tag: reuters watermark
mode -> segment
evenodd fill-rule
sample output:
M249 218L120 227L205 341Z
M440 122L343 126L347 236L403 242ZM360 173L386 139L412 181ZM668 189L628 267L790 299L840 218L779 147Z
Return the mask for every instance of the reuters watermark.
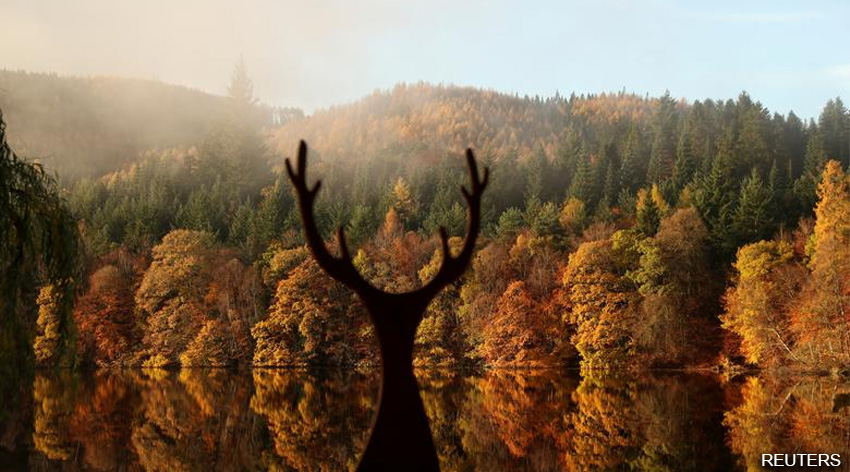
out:
M777 453L775 454L762 454L761 463L761 467L839 467L842 463L840 454L811 454L797 453L791 454Z

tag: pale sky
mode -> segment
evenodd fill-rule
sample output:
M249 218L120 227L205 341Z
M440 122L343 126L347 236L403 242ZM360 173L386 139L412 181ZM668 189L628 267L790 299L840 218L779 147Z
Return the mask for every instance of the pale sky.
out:
M673 96L690 99L733 98L743 89L770 109L784 114L793 109L801 118L816 117L827 99L838 96L850 102L850 0L820 1L744 1L604 0L566 1L430 0L426 1L358 0L285 1L229 0L1 0L0 5L0 68L55 72L74 75L107 75L158 79L223 94L237 58L243 54L258 97L266 103L312 110L355 100L376 89L386 89L400 82L426 82L477 86L510 93L549 96L559 91L563 94L622 90L659 96L668 88Z

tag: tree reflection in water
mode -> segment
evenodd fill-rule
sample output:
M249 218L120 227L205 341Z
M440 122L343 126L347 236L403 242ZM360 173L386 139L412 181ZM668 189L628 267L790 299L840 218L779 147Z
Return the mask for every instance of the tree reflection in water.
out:
M831 378L793 377L774 378L766 377L748 377L741 388L742 403L726 414L725 423L729 430L729 443L734 452L740 456L740 466L751 470L759 468L762 452L784 453L817 453L840 454L842 459L842 470L850 470L850 409L840 401L850 392L850 382Z
M272 470L353 470L366 445L368 429L377 404L376 377L335 371L317 374L302 370L285 370L254 370L253 375L255 392L251 402L251 409L266 420L273 447L262 453L263 465Z
M648 374L627 379L600 375L585 378L563 371L488 371L477 376L442 370L421 370L416 372L443 470L725 470L757 467L762 452L805 452L850 454L850 409L845 405L850 383L827 378L805 377L752 377L723 383L711 376ZM0 457L14 469L167 470L353 470L365 446L369 427L377 405L377 372L371 371L260 369L245 373L223 370L137 370L103 371L92 374L38 373L13 413L7 404L0 430Z

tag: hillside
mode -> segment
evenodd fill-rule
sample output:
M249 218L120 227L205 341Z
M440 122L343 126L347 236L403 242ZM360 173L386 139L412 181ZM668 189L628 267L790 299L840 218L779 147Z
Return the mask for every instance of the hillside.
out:
M439 261L437 230L462 238L467 214L456 185L468 177L462 168L461 149L470 145L493 173L482 201L480 244L467 274L431 305L417 340L416 362L423 365L553 366L578 363L590 369L699 366L722 362L793 365L801 358L827 369L846 364L846 355L835 356L825 339L845 344L848 330L837 321L848 303L820 287L846 286L847 209L848 113L840 99L827 101L817 122L804 123L793 114L772 113L746 93L724 101L689 101L622 93L547 99L512 96L479 89L418 84L375 93L357 102L274 123L263 121L244 68L233 80L226 100L159 84L42 78L58 95L54 112L45 97L11 109L10 117L24 109L23 129L49 121L53 125L39 130L46 146L80 141L79 152L103 151L97 157L108 160L123 148L174 147L131 154L108 162L121 170L75 181L68 187L68 205L84 245L84 275L73 289L46 278L23 306L38 307L40 324L68 318L57 301L62 289L74 293L78 359L88 364L165 366L288 365L374 363L375 354L365 315L350 293L323 276L303 245L300 216L285 174L273 170L302 137L311 144L310 177L325 179L314 214L319 231L327 236L342 225L355 252L354 265L372 285L390 292L414 291L430 279ZM45 366L61 358L59 337L41 329L33 342ZM752 319L753 313L769 313L783 324L776 329L789 347L780 352L773 337L761 337L771 319ZM782 282L779 298L767 300L762 288ZM187 111L193 101L208 104L207 114ZM15 87L19 98L37 88ZM180 98L156 106L169 92ZM83 162L63 152L64 164ZM144 91L131 101L132 83Z
M623 93L565 98L558 96L548 98L515 96L471 87L440 86L418 83L398 85L389 91L377 91L354 103L318 111L306 119L293 121L275 131L275 142L284 152L290 152L298 139L306 139L312 147L326 157L358 161L398 148L412 151L411 158L440 156L446 153L460 153L467 147L473 147L481 153L505 154L510 151L522 156L541 148L550 158L556 155L559 144L571 123L584 123L604 132L606 128L621 126L632 119L644 126L657 101Z
M226 98L197 90L150 80L103 77L66 77L53 74L0 70L0 108L8 125L10 145L22 156L39 159L64 179L101 174L119 169L136 160L141 152L155 148L186 147L199 143L225 115L227 108Z

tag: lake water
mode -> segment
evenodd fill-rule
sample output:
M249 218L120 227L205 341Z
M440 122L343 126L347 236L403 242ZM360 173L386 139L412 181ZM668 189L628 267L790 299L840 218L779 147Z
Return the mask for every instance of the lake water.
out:
M583 378L575 371L493 371L472 375L440 371L419 371L417 375L443 470L732 470L758 466L761 452L842 453L842 471L850 457L850 409L844 405L850 384L836 379L739 377L725 380L713 375L655 373L623 378ZM21 403L3 405L0 420L0 469L5 470L293 470L352 470L364 448L370 422L376 408L378 373L335 370L310 371L278 369L241 372L221 370L144 371L140 370L104 371L89 374L37 373L31 385L21 386Z

